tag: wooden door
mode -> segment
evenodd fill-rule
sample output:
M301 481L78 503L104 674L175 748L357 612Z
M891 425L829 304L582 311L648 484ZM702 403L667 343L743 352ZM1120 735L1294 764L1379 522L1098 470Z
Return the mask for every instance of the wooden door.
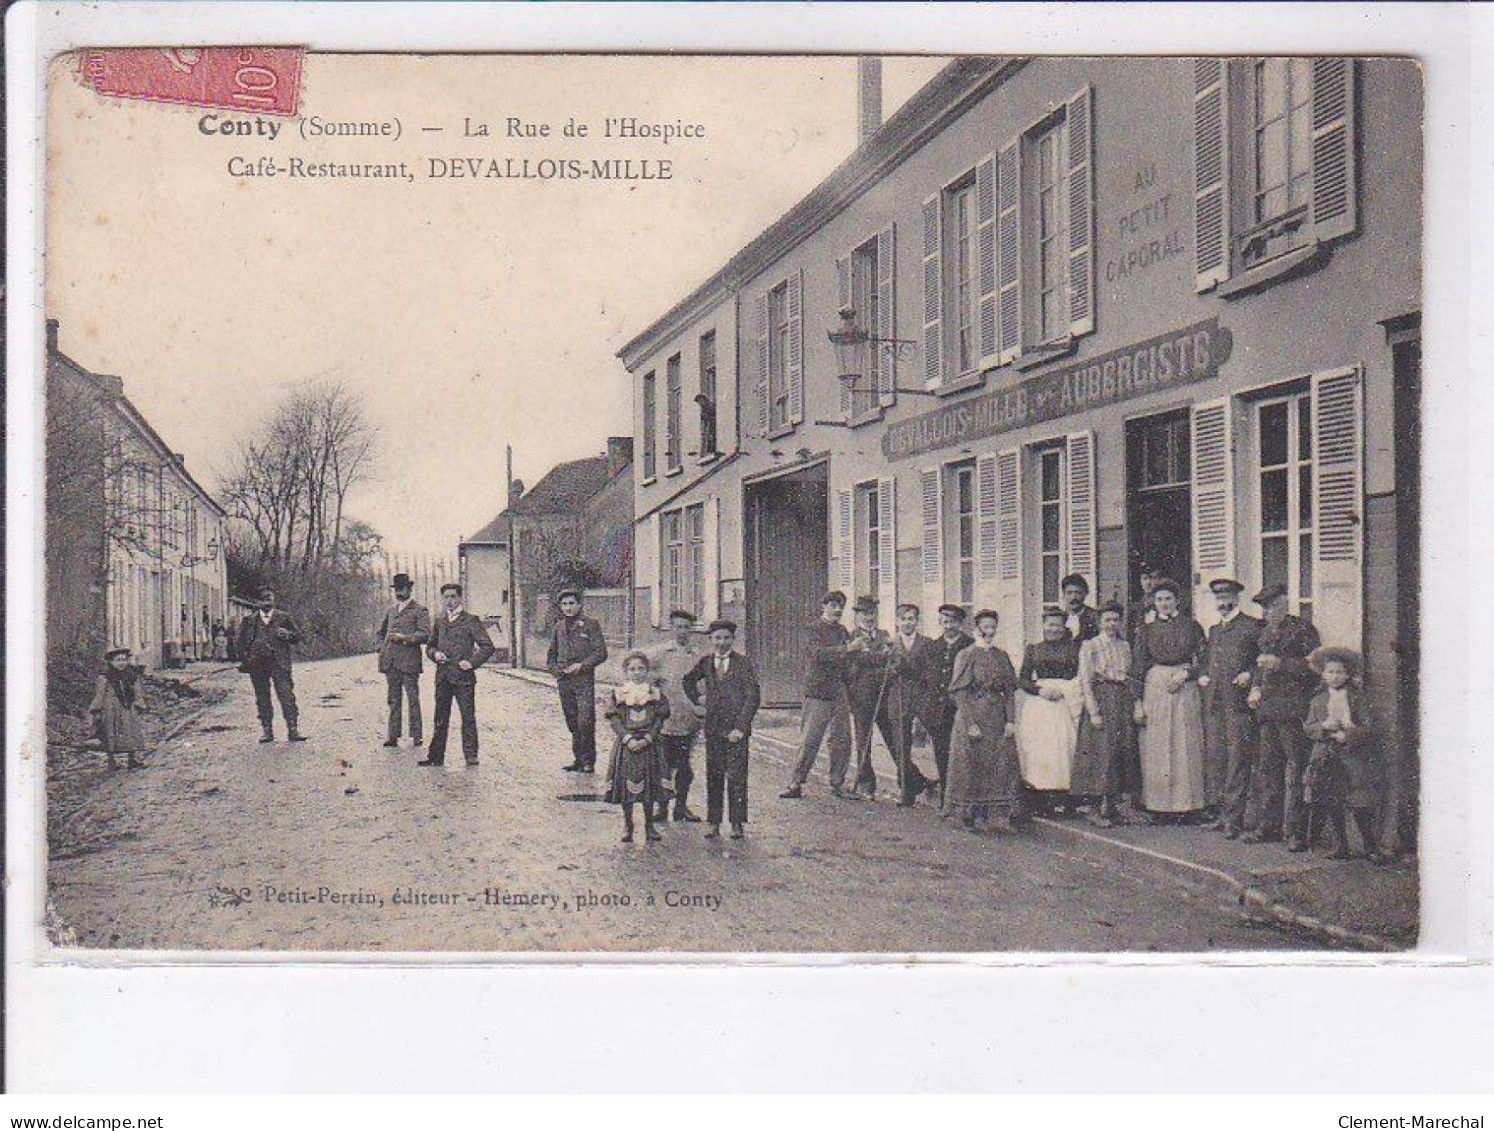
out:
M828 571L828 486L821 471L818 477L772 480L747 487L747 565L748 649L762 681L764 704L783 707L800 703L806 656L804 630L817 614Z

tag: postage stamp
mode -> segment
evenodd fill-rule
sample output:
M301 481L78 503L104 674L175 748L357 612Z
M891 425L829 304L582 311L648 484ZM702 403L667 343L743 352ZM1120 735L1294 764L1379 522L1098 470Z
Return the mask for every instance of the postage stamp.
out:
M78 76L80 83L106 96L293 117L297 110L304 51L300 48L219 48L97 49L80 53Z

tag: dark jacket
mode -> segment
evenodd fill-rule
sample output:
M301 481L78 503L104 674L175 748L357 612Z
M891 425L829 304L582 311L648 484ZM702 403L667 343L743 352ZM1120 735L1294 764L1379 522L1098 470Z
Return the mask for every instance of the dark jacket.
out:
M723 680L716 677L714 654L705 656L685 676L682 682L685 693L692 703L705 708L704 729L707 736L723 737L734 729L750 735L754 718L760 704L760 687L757 675L749 658L733 651L729 655L727 672Z
M300 639L299 630L290 616L281 610L272 610L268 626L262 619L259 612L251 613L243 619L239 629L237 647L241 671L290 671L292 664L292 648Z
M1099 635L1098 613L1094 608L1086 604L1081 606L1078 614L1079 630L1076 636L1071 630L1070 634L1076 643L1081 643L1086 640ZM1065 614L1070 616L1070 610L1065 606Z
M1236 687L1232 681L1242 673L1255 677L1262 621L1238 612L1229 622L1216 623L1209 628L1201 659L1200 675L1206 675L1211 684L1204 690L1208 709L1246 711L1249 687Z
M807 628L807 666L803 689L803 699L836 700L845 691L847 662L845 647L849 639L848 630L839 622L827 622L822 617L817 619Z
M888 633L881 629L875 629L869 634L857 629L851 636L851 642L862 646L847 652L847 684L852 703L870 707L875 703L884 686L884 677L889 676L889 660L892 660L892 675L896 672L896 658L892 653L892 642Z
M1329 693L1326 686L1320 685L1309 706L1303 726L1304 732L1314 745L1307 772L1310 793L1317 793L1316 802L1346 803L1355 809L1372 809L1380 803L1385 777L1383 753L1378 739L1379 729L1367 695L1356 685L1347 687L1351 721L1344 733L1346 741L1340 744L1324 728L1327 718Z
M949 689L954 670L955 660L959 653L974 643L973 638L962 632L953 643L946 641L942 634L929 642L929 647L924 651L922 681L926 691L927 701L934 706L952 705Z
M548 671L562 681L581 682L593 680L595 669L608 658L608 651L603 631L598 621L579 613L574 619L561 616L556 620L547 654L546 665ZM581 669L573 674L566 674L564 669L573 663L581 664Z
M1261 699L1257 711L1257 718L1274 721L1299 721L1306 717L1309 703L1318 686L1318 680L1306 660L1320 644L1320 636L1315 627L1295 615L1287 615L1275 629L1268 624L1262 630L1259 641L1259 654L1275 655L1280 662L1276 670L1268 673L1257 667L1253 675L1253 685L1261 690Z
M392 605L386 612L377 633L381 645L379 655L379 671L418 674L423 669L421 649L431 638L431 618L428 610L413 599L402 611ZM404 640L400 643L389 638L400 634Z
M494 645L480 619L464 609L453 622L444 610L435 616L426 655L437 664L437 679L457 684L476 683L476 670L494 653ZM464 659L470 662L474 670L463 670L457 665ZM438 661L436 656L438 652L446 656L445 662Z

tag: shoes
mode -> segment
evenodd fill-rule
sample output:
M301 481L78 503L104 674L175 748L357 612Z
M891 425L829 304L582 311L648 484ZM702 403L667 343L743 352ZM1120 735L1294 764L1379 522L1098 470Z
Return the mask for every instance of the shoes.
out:
M384 748L394 748L398 746L398 739L391 738L386 740L382 744Z
M621 838L621 843L632 843L634 839L634 834L632 829L626 830Z
M1337 847L1331 852L1327 854L1327 859L1334 860L1347 860L1352 858L1352 855L1348 849L1343 847Z
M743 839L744 835L744 830L742 825L738 824L733 824L731 829L730 838L736 840Z
M470 768L476 768L479 764L479 760L476 758L465 759L465 765Z
M916 804L916 799L902 798L897 803L897 807L902 808L913 808Z
M1241 839L1245 835L1243 830L1240 827L1233 825L1220 826L1221 835L1226 839L1232 840Z
M259 744L266 744L275 742L273 731L267 727L263 732L259 740Z
M1394 856L1377 849L1368 854L1367 858L1370 863L1381 866L1390 865L1394 860Z
M708 825L708 828L704 835L704 839L719 839L720 835L720 824L713 823Z
M422 766L440 766L444 765L444 759L436 759L429 756L420 760L415 764Z
M700 823L702 819L685 806L676 804L674 811L674 818L675 822Z
M803 798L802 787L797 785L793 785L783 791L779 795L780 799L799 799ZM832 791L838 796L840 791L837 789Z
M848 790L842 786L832 786L831 789L832 796L845 800L856 800L857 796L854 790Z
M654 827L651 826L646 829L646 840L653 842L662 841L663 837Z
M302 742L307 741L307 737L296 730L292 729L288 734L288 741L293 742Z
M583 772L585 768L583 764L578 762L574 762L561 768L565 772Z
M595 774L595 769L594 764L589 763L580 767L578 772L586 774Z
M413 738L412 741L412 748L420 748L424 745L422 738Z
M1114 826L1114 821L1108 817L1097 811L1092 811L1086 814L1086 820L1092 826L1098 828L1110 828Z
M1294 853L1300 853L1308 851L1308 844L1301 837L1292 837L1287 844L1287 851Z

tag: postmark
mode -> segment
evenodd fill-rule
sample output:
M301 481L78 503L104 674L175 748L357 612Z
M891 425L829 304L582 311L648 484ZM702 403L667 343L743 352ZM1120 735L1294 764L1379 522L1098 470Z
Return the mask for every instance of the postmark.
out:
M292 117L298 108L304 50L300 48L183 47L167 48L92 49L79 54L78 79L85 86L103 96Z

